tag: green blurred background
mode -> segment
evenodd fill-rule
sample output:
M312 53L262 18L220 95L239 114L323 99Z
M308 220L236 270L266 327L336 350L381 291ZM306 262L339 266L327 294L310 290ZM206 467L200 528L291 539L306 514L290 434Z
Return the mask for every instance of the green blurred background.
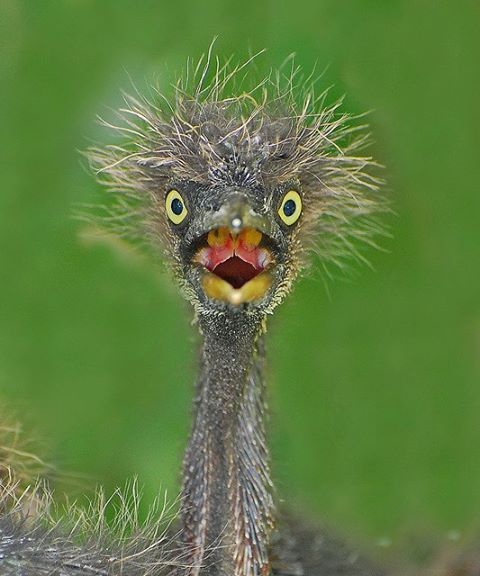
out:
M369 254L375 270L363 269L352 281L330 283L329 296L319 276L301 281L293 297L280 309L270 331L271 432L279 493L347 532L396 541L408 532L466 533L477 525L480 513L480 276L479 47L480 6L478 1L404 0L236 1L0 0L0 395L49 447L50 458L61 467L113 488L137 474L149 500L162 488L175 497L182 450L186 439L195 361L195 343L185 306L168 280L143 261L104 244L87 244L80 239L81 225L71 217L73 203L91 201L98 187L82 165L78 152L100 134L94 115L120 103L119 89L129 87L129 75L140 85L155 77L164 86L189 56L197 58L218 34L217 52L244 58L250 50L269 49L257 62L261 71L277 66L293 51L308 72L316 63L325 87L334 83L332 97L347 93L346 109L353 112L374 109L370 118L376 142L373 153L387 166L389 185L394 193L397 216L390 219L394 238L383 242L388 252Z

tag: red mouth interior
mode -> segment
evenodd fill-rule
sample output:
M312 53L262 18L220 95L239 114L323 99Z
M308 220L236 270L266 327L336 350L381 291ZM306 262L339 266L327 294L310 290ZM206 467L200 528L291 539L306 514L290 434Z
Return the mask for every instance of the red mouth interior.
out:
M235 255L216 266L212 271L216 275L231 284L233 288L237 289L241 288L244 284L252 279L259 274L262 270L256 268L250 263Z
M235 289L239 289L266 269L272 262L271 252L262 244L263 234L254 228L245 228L238 234L233 235L227 227L219 227L212 230L205 235L203 244L198 249L193 259L195 262L199 263L216 276L227 282Z

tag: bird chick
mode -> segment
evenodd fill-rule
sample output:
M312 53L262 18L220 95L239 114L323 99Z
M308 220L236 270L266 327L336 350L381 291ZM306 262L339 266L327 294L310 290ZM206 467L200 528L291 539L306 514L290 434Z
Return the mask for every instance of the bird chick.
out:
M48 574L181 574L187 576L247 576L327 574L372 575L377 573L333 540L282 518L276 509L265 425L266 412L264 366L266 321L289 292L314 252L326 270L331 263L341 267L350 259L360 257L361 244L371 244L382 229L379 216L386 210L374 161L360 152L368 140L362 126L355 126L347 115L339 112L340 103L325 106L325 93L316 98L310 82L301 82L299 70L274 73L255 83L250 60L236 67L213 65L210 51L205 63L189 70L177 84L171 97L126 96L118 125L105 124L120 133L125 142L90 149L91 164L110 193L104 225L124 237L140 238L161 253L193 311L202 340L195 394L193 426L184 456L178 542L169 545L157 543L158 529L142 531L141 542L119 548L90 537L92 544L85 552L72 535L62 539L61 528L46 533L38 527L25 531L13 512L0 517L0 574Z

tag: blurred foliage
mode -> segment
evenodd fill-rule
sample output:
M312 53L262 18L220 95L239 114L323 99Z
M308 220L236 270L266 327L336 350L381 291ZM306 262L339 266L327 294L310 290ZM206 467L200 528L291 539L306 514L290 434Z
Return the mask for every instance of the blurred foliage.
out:
M373 108L370 118L376 141L373 152L386 165L390 188L394 191L397 216L391 219L393 239L384 242L387 252L369 254L375 271L364 269L350 282L330 282L327 291L318 275L305 279L278 313L270 329L271 427L279 494L298 501L337 526L373 537L397 538L406 530L469 531L480 517L480 236L478 67L480 6L477 1L417 0L299 0L295 2L195 0L172 2L153 0L0 0L0 393L42 437L57 465L113 487L138 474L149 499L161 488L175 497L182 450L186 439L195 361L195 344L185 307L170 282L144 261L106 245L84 243L80 224L71 218L73 203L91 201L97 186L76 152L100 136L94 117L120 102L120 89L156 78L165 85L190 57L197 58L218 34L218 53L243 58L251 51L268 48L257 64L265 71L280 64L293 51L307 72L316 64L325 86L334 85L332 96L347 93L346 109L357 113Z

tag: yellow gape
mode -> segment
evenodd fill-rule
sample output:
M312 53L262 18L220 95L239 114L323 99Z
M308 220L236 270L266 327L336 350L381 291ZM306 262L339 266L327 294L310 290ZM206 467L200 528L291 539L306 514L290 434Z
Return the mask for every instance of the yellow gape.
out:
M300 194L294 190L289 190L284 196L279 209L278 213L283 222L288 225L293 225L297 221L301 214L302 210L302 202Z
M180 224L185 218L188 212L184 201L180 193L176 190L172 188L167 195L165 203L166 211L169 218L174 224Z

